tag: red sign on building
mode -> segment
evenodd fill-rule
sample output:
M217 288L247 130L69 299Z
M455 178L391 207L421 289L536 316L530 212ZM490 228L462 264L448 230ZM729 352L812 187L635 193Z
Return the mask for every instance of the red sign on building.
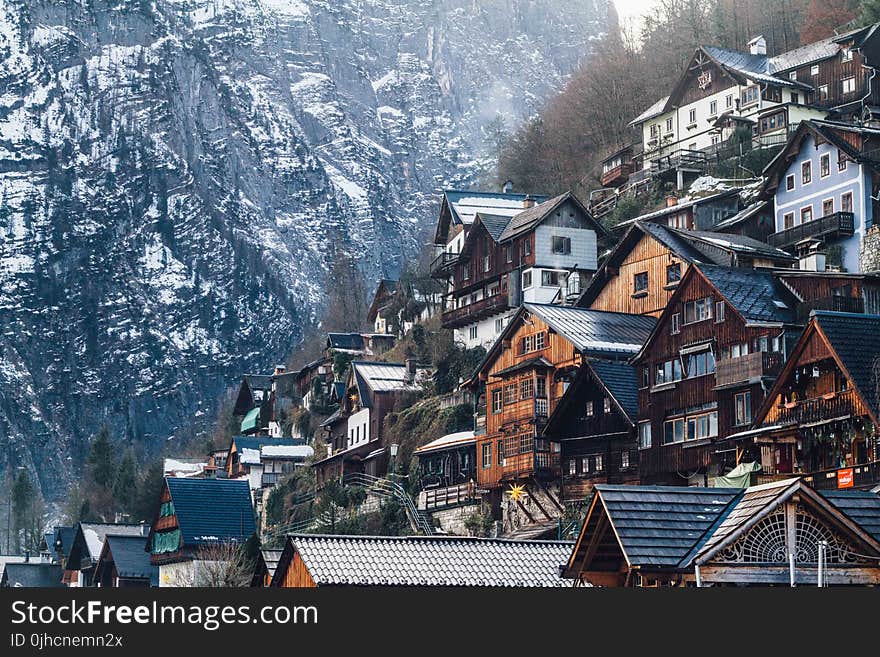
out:
M853 468L846 468L844 469L838 470L837 474L838 486L839 489L850 488L854 486L854 472Z

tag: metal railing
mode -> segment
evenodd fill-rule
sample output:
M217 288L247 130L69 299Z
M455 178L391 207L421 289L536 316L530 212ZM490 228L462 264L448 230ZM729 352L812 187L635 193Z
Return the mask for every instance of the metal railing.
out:
M867 463L850 466L846 468L838 468L814 472L802 476L804 482L818 490L839 489L840 485L840 477L841 471L852 471L852 488L869 488L880 483L880 460Z
M381 497L394 499L402 504L413 529L427 535L434 535L434 528L432 524L417 508L411 497L401 485L388 479L380 478L362 473L351 473L343 476L343 484L351 486L361 486L366 489L367 493L371 493Z
M769 244L776 247L791 246L805 239L832 236L850 236L854 234L854 214L850 212L836 212L802 224L771 234L768 239Z

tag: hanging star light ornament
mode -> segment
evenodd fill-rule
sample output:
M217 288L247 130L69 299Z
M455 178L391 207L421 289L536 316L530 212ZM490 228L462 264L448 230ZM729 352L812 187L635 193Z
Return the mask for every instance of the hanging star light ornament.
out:
M518 502L524 495L526 491L524 485L512 484L508 491L507 491L511 498L514 502Z

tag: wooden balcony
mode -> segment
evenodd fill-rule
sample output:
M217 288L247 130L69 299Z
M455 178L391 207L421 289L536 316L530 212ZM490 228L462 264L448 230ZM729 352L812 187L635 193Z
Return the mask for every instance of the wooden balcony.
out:
M793 424L800 425L818 424L844 418L861 416L868 413L860 401L854 390L834 392L818 397L780 405L771 408L765 421L766 425L778 424L783 425Z
M632 170L632 167L630 163L626 162L608 170L609 171L603 173L600 179L603 187L619 186L627 181Z
M651 159L651 172L653 176L658 176L666 172L680 169L701 172L705 170L708 162L708 156L706 152L699 150L678 149L669 154L657 158Z
M757 380L763 377L775 377L782 368L782 354L770 352L755 352L745 356L719 359L716 364L716 386L720 387Z
M439 488L428 489L424 491L425 495L425 510L433 510L448 507L474 503L481 498L476 492L476 486L472 480L471 482Z
M771 234L768 241L773 246L780 248L790 247L806 239L826 239L852 236L854 232L854 214L850 212L836 212L820 218L800 224L791 228Z
M838 296L835 295L818 299L806 301L798 304L797 309L797 314L799 322L805 323L809 318L810 312L814 310L825 310L841 312L860 313L864 313L864 300L860 297Z
M839 478L841 471L852 470L852 488L859 489L873 488L876 484L880 483L880 460L843 468L814 472L803 476L803 481L818 490L837 489L841 487Z
M455 266L459 259L459 254L443 251L433 260L430 266L430 274L432 278L441 279L449 278L452 274Z
M509 308L508 294L503 292L467 305L442 312L442 327L449 329L458 328L505 311Z
M505 457L503 469L503 479L514 479L531 476L536 476L546 479L555 478L561 476L561 456L560 452L544 451L534 451L513 456Z

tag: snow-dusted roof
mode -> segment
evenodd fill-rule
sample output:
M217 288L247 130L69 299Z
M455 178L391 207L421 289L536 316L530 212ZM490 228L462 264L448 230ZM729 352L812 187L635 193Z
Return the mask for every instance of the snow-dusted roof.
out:
M163 464L163 472L164 476L186 477L200 475L208 464L199 460L189 460L170 458L165 458Z
M464 445L475 442L475 433L471 430L447 434L416 449L414 453L425 453L445 449L454 446Z
M262 447L261 454L264 459L269 458L310 458L314 453L314 449L308 445L267 445Z
M478 212L491 214L497 216L512 217L520 213L524 210L522 199L507 199L502 197L466 196L452 204L458 216L464 224L472 224Z
M653 104L642 113L630 122L629 125L632 126L645 122L649 119L662 114L669 98L669 96L665 96Z

